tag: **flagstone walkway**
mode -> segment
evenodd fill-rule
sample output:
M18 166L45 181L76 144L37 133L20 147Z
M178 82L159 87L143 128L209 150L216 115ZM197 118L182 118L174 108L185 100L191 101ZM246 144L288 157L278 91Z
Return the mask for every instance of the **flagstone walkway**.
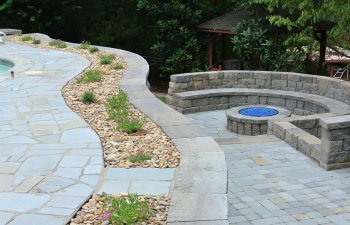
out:
M225 153L228 172L228 201L229 223L233 225L314 225L323 224L350 225L350 168L331 171L326 171L313 161L274 136L268 135L249 137L230 133L225 129L226 119L224 110L191 114L186 115L193 119L218 142Z
M103 167L102 151L99 138L86 122L76 114L66 105L60 91L63 85L90 65L89 61L82 57L68 52L52 51L28 47L7 42L6 44L0 45L0 57L15 61L15 78L10 78L9 73L1 74L0 91L0 225L6 224L15 225L59 225L64 224L86 200L92 193Z

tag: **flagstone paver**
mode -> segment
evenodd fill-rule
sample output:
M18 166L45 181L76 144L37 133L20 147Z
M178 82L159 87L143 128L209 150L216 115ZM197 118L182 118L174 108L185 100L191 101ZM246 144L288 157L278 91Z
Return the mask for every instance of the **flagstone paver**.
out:
M225 110L190 114L186 115L193 119L217 141L225 152L228 171L228 206L229 223L233 225L274 225L278 224L295 225L305 224L310 225L327 224L345 225L350 224L350 168L331 171L326 171L320 167L313 161L274 136L267 135L252 137L230 134L225 130L226 122Z
M77 115L66 105L61 93L61 89L68 81L86 68L91 63L86 59L73 53L32 48L8 42L0 46L0 56L15 61L15 77L11 78L8 73L0 74L0 194L0 224L21 225L25 224L46 225L58 225L65 224L80 206L89 198L98 182L98 176L103 168L102 150L99 138L86 122ZM97 176L87 177L93 174Z

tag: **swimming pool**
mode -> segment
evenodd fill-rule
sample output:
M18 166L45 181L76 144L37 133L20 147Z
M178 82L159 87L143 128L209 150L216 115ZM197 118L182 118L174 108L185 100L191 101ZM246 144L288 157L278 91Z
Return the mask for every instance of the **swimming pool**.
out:
M11 69L14 65L12 62L2 59L0 59L0 74L5 72Z

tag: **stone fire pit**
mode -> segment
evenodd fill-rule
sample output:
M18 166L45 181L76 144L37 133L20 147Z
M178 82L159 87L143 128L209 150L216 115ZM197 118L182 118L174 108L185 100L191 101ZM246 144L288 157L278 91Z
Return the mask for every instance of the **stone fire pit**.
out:
M227 121L227 129L235 133L252 136L259 135L267 133L267 128L268 120L288 117L292 114L290 111L283 108L265 105L244 105L246 106L235 107L230 109L226 111Z

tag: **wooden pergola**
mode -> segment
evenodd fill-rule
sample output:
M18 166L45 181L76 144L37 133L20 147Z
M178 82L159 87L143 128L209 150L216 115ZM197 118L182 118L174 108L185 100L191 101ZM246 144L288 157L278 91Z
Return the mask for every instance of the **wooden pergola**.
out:
M222 43L221 49L222 47L221 61L225 60L225 40L227 36L238 34L232 30L238 23L250 18L249 14L244 10L239 10L237 11L230 12L221 16L208 21L201 24L197 27L197 31L209 34L208 47L208 64L211 69L213 68L213 56L214 42L219 34L222 39L221 43Z

